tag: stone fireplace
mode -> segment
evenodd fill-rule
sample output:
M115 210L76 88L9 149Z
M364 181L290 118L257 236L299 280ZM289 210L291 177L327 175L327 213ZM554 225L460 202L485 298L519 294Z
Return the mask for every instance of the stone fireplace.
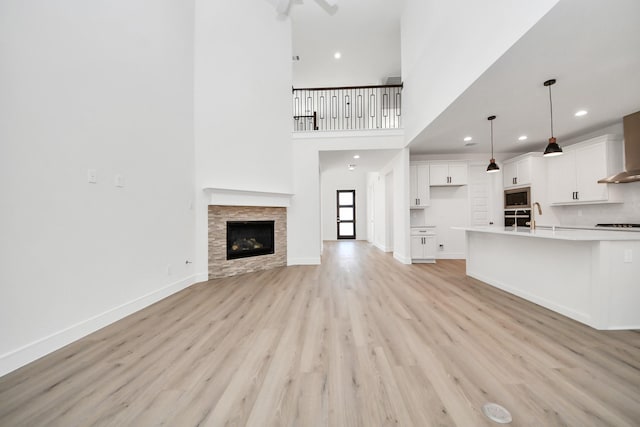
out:
M208 278L213 279L285 266L287 265L286 207L208 205ZM268 234L272 229L272 237ZM229 258L229 249L231 254Z

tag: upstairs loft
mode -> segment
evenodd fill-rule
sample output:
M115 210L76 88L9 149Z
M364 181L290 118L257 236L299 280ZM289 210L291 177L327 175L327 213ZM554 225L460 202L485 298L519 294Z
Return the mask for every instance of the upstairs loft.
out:
M318 88L292 88L293 119L293 131L298 132L385 129L398 129L402 127L401 105L403 84L387 84L389 85L332 87Z

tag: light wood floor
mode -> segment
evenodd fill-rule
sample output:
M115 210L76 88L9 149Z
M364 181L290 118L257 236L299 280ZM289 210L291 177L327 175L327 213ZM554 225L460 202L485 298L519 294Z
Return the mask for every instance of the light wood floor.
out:
M481 415L481 404L492 400L510 409L514 426L640 426L640 332L597 331L465 276L463 261L439 261L434 265L402 265L364 242L326 243L322 266L291 267L200 283L0 379L0 426L153 425L186 426L204 425L301 426L495 426Z

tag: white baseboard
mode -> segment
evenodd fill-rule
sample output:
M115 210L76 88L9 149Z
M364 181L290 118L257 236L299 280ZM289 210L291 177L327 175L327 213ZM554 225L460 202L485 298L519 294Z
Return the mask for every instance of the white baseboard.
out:
M411 264L412 262L410 257L408 257L395 253L394 254L394 259L395 259L404 264Z
M194 276L195 278L195 282L193 283L197 283L207 281L209 280L208 273L209 272L205 272L203 273L199 273Z
M390 249L387 247L379 243L375 242L374 241L374 246L384 252L392 252L392 249Z
M198 280L201 275L192 275L128 302L82 321L4 354L0 355L0 377L46 355L90 334L123 318L186 288L203 280Z
M321 263L321 258L319 257L305 257L307 258L301 257L303 258L288 258L287 262L287 266L304 265L320 265Z
M465 253L461 252L462 253L444 252L437 252L436 255L436 259L466 259Z

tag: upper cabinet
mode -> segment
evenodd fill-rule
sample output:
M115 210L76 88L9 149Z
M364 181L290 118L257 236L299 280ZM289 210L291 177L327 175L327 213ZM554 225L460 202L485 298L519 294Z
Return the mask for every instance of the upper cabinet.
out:
M504 188L508 188L529 185L532 183L532 168L533 156L527 155L526 157L509 160L504 162L503 167L503 182Z
M556 205L599 203L617 203L621 201L620 187L613 184L598 184L598 180L611 175L622 170L622 144L620 140L611 135L596 138L563 148L563 155L546 159L548 167L548 194L550 203Z
M425 163L412 163L410 166L410 207L415 208L424 207L430 205L429 172L429 165Z
M467 163L463 162L451 162L447 163L430 163L430 186L455 186L466 185L468 180L467 177Z

